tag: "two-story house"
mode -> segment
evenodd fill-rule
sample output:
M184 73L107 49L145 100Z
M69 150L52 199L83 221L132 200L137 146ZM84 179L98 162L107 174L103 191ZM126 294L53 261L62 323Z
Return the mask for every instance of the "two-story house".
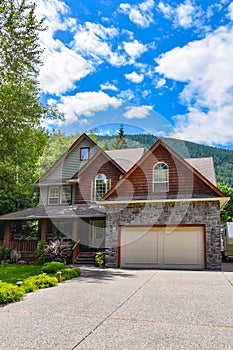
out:
M12 236L12 225L20 225L26 221L37 221L39 226L39 238L46 241L55 229L74 241L79 254L105 249L106 253L106 267L138 268L215 269L221 269L220 234L220 208L229 200L217 189L212 158L183 159L160 139L147 151L142 148L104 151L93 142L87 135L83 134L72 145L37 182L40 192L40 201L39 206L0 217L5 223L4 244L10 246L17 243Z

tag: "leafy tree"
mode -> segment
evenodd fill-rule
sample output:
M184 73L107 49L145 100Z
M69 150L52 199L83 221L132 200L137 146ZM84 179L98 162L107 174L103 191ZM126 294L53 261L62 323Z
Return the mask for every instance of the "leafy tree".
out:
M40 164L40 175L41 175L52 166L55 161L69 148L74 141L79 135L73 136L67 136L63 133L60 131L56 131L58 132L53 132L49 137L42 156L41 155Z
M230 199L229 201L222 210L221 213L221 217L222 221L233 221L233 188L231 188L228 184L218 183L217 187L228 197L230 197Z
M0 194L0 214L23 208L33 204L35 197L35 191L32 185L38 176L38 161L49 136L41 127L41 119L48 119L60 117L55 108L49 109L41 104L39 98L40 93L37 80L39 70L41 49L39 43L39 33L42 29L43 21L37 21L35 13L35 4L30 1L23 0L19 1L13 0L1 1L0 14L0 153L1 171Z

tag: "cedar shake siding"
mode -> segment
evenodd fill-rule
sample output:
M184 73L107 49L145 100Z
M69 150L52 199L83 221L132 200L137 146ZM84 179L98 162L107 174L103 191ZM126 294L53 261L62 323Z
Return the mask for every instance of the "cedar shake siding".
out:
M107 179L111 179L111 187L115 185L119 180L119 178L124 174L114 164L110 161L108 157L106 157L104 153L100 153L97 157L94 162L81 172L80 177L79 174L76 175L79 180L76 188L76 192L75 203L83 203L91 201L92 189L92 182L95 178L97 174L102 174L106 175Z
M113 192L109 199L118 197L118 199L123 197L132 198L150 198L154 199L158 198L175 198L180 195L185 197L216 196L213 190L193 173L179 158L173 157L171 153L161 145L159 145L154 152L149 155L125 180L123 179L117 190ZM167 164L168 168L168 192L153 192L153 169L155 164L160 162Z

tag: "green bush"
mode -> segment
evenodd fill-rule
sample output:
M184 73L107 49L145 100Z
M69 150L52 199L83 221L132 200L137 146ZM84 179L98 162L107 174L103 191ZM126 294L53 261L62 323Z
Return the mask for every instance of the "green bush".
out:
M52 277L46 274L47 273L42 273L42 274L34 276L32 276L24 280L24 283L25 287L23 288L27 288L27 286L33 286L37 289L41 289L48 288L54 286L58 284L57 278L56 277Z
M60 262L53 261L53 262L46 263L42 268L42 272L46 273L51 274L55 273L65 268L65 264Z
M46 245L46 241L42 241L44 240L40 241L39 241L37 245L36 252L36 264L39 265L43 265L45 262L45 253Z
M12 284L0 281L0 304L8 304L6 303L14 302L20 300L25 293L24 289L17 286L13 285Z
M99 251L95 253L95 261L99 267L104 267L105 265L105 251Z
M68 280L70 279L79 277L81 274L81 270L78 268L66 268L61 270L62 274L62 279L63 281Z
M7 262L5 261L10 260L11 256L12 249L4 246L3 246L1 247L0 248L0 262Z
M24 288L25 293L30 293L36 291L38 289L35 285L31 284L25 284L27 285L23 285L23 290Z

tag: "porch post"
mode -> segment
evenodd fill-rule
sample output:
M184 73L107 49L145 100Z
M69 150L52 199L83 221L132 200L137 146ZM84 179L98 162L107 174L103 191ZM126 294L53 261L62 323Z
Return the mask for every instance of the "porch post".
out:
M77 243L79 241L78 228L78 217L74 218L73 219L72 234L72 240Z
M8 247L9 247L11 238L11 221L5 221L4 234L4 245Z
M47 239L47 219L43 218L45 219L41 219L41 227L40 225L41 229L41 234L39 235L41 235L40 239L41 237L41 240L46 241Z

